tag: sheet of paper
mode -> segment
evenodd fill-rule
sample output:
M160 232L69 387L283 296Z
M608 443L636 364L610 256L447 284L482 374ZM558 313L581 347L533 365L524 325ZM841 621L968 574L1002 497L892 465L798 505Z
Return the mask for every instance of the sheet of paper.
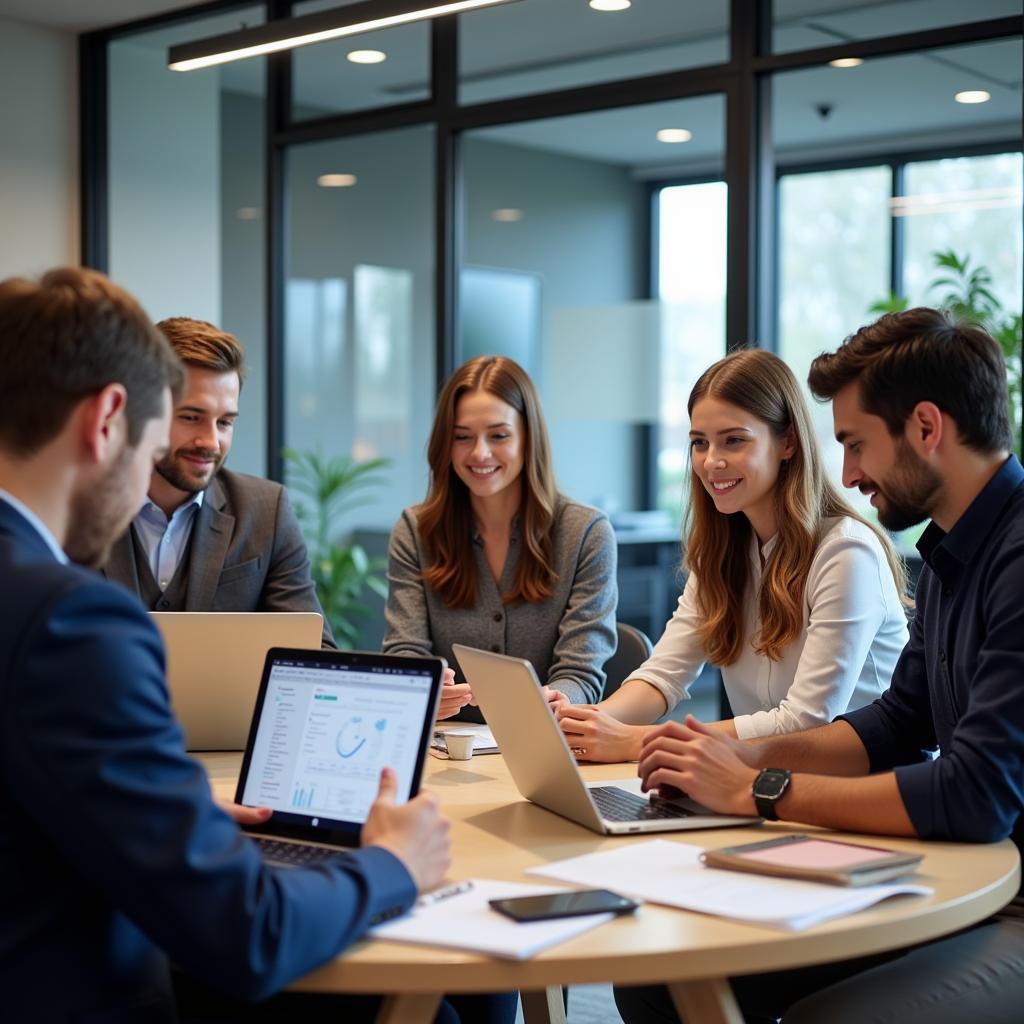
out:
M485 724L452 722L437 725L431 745L435 748L443 751L447 750L444 738L444 732L451 730L456 730L462 732L470 732L474 734L474 754L487 753L498 753L499 749L494 736L489 726Z
M900 883L890 883L854 888L707 868L700 861L701 847L659 839L638 843L529 869L528 874L537 874L588 887L606 887L643 900L776 928L799 931L831 918L855 912L896 894L930 895L934 890L925 886Z
M513 959L525 959L544 949L574 937L610 920L614 915L606 913L519 924L488 907L488 900L567 891L562 886L554 887L537 883L523 883L471 879L469 890L422 905L415 905L406 916L370 929L369 934L376 939L440 946Z

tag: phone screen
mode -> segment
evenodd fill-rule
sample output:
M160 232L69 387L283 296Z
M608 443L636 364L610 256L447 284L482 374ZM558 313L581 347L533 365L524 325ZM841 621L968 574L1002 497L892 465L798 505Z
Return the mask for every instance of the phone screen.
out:
M598 889L490 901L490 907L518 921L532 921L599 913L626 913L635 910L637 906L635 902L608 890Z

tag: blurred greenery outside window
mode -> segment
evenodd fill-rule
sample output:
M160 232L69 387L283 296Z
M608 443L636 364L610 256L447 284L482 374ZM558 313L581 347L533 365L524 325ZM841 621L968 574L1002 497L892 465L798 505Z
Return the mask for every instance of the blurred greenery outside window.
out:
M834 350L849 334L875 317L870 307L890 293L892 231L902 230L902 265L895 277L910 304L941 304L945 294L932 286L939 276L935 254L950 250L989 272L992 292L1006 316L1020 313L1022 269L1022 235L1020 229L1022 154L1005 153L903 163L903 196L892 196L893 168L889 163L866 167L782 174L778 184L778 351L804 383L811 359L823 351ZM812 413L829 474L841 485L842 451L833 437L830 407L812 401ZM901 549L910 554L924 526L904 531L895 538ZM844 491L852 505L872 517L874 511L858 491Z

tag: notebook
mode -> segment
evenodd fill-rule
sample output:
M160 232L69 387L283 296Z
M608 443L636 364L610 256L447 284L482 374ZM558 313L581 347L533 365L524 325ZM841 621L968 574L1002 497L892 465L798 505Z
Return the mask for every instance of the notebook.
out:
M624 788L612 785L587 787L581 777L564 736L549 707L530 662L454 644L452 649L496 738L517 789L526 799L597 832L608 834L641 833L734 826L760 823L760 817L720 815L688 799L672 800L641 796Z
M260 841L266 860L284 866L311 862L358 844L359 833L377 793L381 768L389 765L397 775L396 803L403 803L418 792L438 705L445 662L439 658L404 657L372 653L274 648L267 653L235 798L237 804L272 807L274 814L266 824L246 829Z
M209 612L151 612L152 617L164 639L167 656L167 680L173 708L186 733L186 748L192 751L244 749L266 652L272 647L320 648L323 618L316 612L261 612L239 613Z

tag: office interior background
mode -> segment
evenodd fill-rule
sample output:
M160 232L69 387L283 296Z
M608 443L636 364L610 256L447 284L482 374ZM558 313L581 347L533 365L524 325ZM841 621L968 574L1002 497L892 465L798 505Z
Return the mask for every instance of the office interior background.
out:
M0 0L0 76L7 100L0 112L0 277L78 261L103 269L140 298L153 319L182 314L212 321L237 335L247 347L249 369L230 467L288 481L282 448L389 459L382 483L340 526L380 555L399 510L422 499L427 485L425 446L438 387L463 359L488 351L522 362L540 386L562 490L608 511L620 536L620 615L657 637L678 593L679 519L688 462L686 398L697 375L731 346L747 342L776 350L803 380L810 360L872 318L871 305L893 294L936 303L934 252L951 249L991 272L993 293L1009 313L1023 307L1021 0L635 0L622 11L597 11L585 0L529 0L184 74L167 70L167 47L272 19L343 6L345 1L187 4L168 0ZM819 434L833 474L841 463L827 407L815 406ZM379 605L364 626L363 645L377 646L382 628Z

